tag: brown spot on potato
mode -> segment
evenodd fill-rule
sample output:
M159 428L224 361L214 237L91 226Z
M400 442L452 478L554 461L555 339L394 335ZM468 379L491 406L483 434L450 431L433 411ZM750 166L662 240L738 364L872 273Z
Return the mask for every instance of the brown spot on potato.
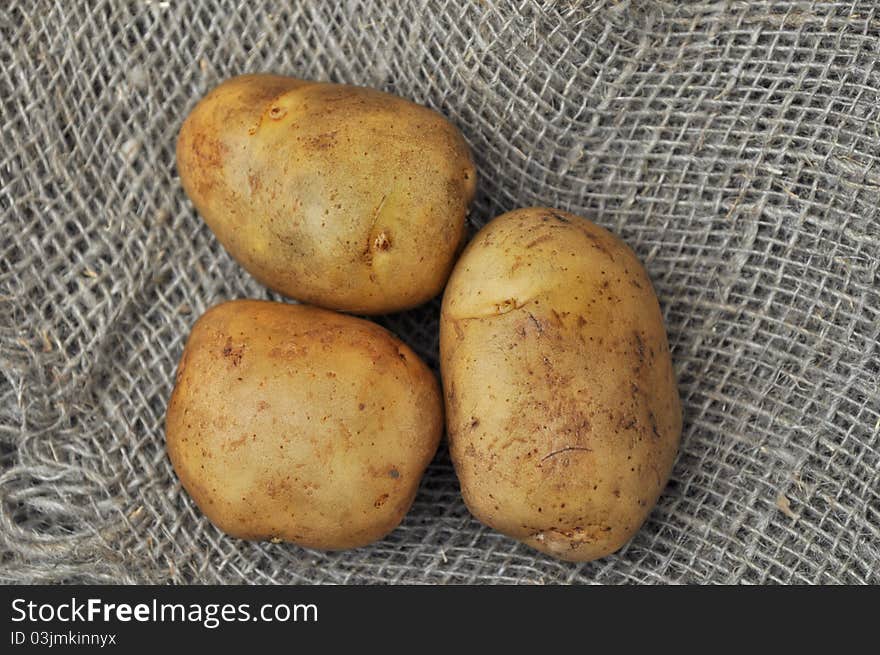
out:
M252 435L246 433L233 440L227 442L226 449L230 451L234 451L246 443L247 439ZM207 451L203 451L203 455L207 455Z
M192 151L198 161L198 164L206 168L220 168L223 164L224 158L228 151L228 147L221 141L205 132L198 131L191 137Z
M233 345L232 337L228 337L222 351L223 357L229 360L233 367L237 367L240 363L243 356L244 349L244 345L234 346Z
M616 261L612 253L605 243L603 239L588 229L582 229L581 232L588 240L593 248L599 251L609 258L612 262Z
M185 349L179 362L175 377L175 385L179 384L183 376L187 366L188 357L188 353Z
M532 313L527 313L530 320L535 327L536 330L539 335L543 334L544 329L542 325L535 317Z
M250 173L248 176L248 181L249 187L251 194L256 194L260 191L262 184L260 176L254 173Z
M625 431L635 428L637 424L637 420L624 414L621 414L618 420L617 425L618 429Z
M599 524L593 524L582 526L576 526L570 529L554 526L532 533L529 537L547 546L549 552L557 552L567 550L574 550L584 545L594 543L601 539L603 534L611 531L611 526Z
M578 446L570 446L568 447L562 448L551 452L541 458L540 462L543 462L548 459L567 452L575 451L592 452L592 449L590 448Z
M266 482L265 487L266 495L270 498L276 498L280 496L283 497L289 489L289 485L288 481L282 478L277 479L271 479Z
M520 303L514 298L510 298L494 304L494 313L497 315L501 315L522 307L524 303Z
M645 361L645 350L643 341L641 336L639 332L634 332L634 336L636 344L636 354L638 359L639 365L637 368L640 368Z
M383 493L375 500L374 505L375 508L380 508L387 501L389 497L389 493Z
M525 246L526 249L530 249L553 238L552 234L545 234L540 236L529 243Z
M373 249L380 251L386 251L390 249L392 245L391 241L390 236L386 231L381 231L375 238L373 242Z
M277 105L273 105L269 110L268 114L270 119L275 120L279 120L284 117L287 113L287 108L282 106Z
M333 131L331 132L326 132L309 138L305 140L305 145L314 150L321 151L329 149L335 146L337 142L337 131Z
M658 427L656 422L656 418L652 410L649 409L648 413L650 426L651 428L652 434L657 441L662 438L658 430Z

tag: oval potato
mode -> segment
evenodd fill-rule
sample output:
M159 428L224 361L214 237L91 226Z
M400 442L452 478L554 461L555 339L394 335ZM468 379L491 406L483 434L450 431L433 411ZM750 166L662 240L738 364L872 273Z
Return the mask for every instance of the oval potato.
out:
M640 262L624 243L603 228L570 213L543 208L520 209L497 217L475 236L456 265L444 295L441 319L441 361L451 453L466 505L484 523L539 550L566 560L587 561L612 553L631 539L655 504L669 477L681 433L680 403L661 312L651 284Z
M251 540L274 539L320 549L351 549L379 539L398 525L412 503L423 472L436 451L442 432L442 401L435 376L409 348L384 329L365 320L312 307L263 301L239 300L214 306L197 321L185 346L166 416L167 451L182 484L205 515L220 529L233 536Z
M197 104L183 124L177 142L177 166L184 189L208 225L229 253L261 283L286 295L314 305L361 314L381 314L416 306L438 294L446 281L463 237L466 211L475 191L476 173L468 147L458 130L438 113L393 95L367 88L306 81L275 75L242 75L222 83Z

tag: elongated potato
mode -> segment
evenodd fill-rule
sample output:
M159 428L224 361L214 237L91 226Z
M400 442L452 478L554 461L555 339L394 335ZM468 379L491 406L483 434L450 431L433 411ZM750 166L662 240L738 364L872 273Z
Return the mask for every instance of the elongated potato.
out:
M306 81L274 75L245 75L223 82L194 108L182 126L177 143L177 166L183 186L199 212L229 253L260 282L288 296L322 307L364 314L392 312L418 305L441 292L463 237L465 214L475 191L476 174L467 145L456 128L436 112L392 95L366 88Z
M176 384L167 409L166 432L168 454L184 488L213 523L232 536L248 539L279 539L318 549L355 548L378 539L398 525L413 501L423 471L436 451L442 432L442 404L435 376L406 345L382 328L368 321L308 306L241 300L221 304L207 311L194 325L178 368Z
M680 403L662 318L652 286L640 262L623 242L595 224L569 213L542 208L516 210L495 219L476 235L455 267L444 295L441 320L441 360L451 452L466 505L482 522L537 549L566 560L587 561L612 553L626 543L642 524L667 482L682 431Z

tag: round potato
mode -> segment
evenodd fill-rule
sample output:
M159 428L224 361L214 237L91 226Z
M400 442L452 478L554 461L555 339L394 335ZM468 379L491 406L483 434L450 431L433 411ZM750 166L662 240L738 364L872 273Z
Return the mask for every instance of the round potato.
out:
M513 210L491 221L469 244L452 274L443 298L440 343L450 449L466 505L484 523L539 550L566 560L587 561L610 554L628 541L644 521L668 480L682 430L680 403L661 313L648 276L637 258L623 242L599 226L570 213L543 208Z
M465 214L475 191L476 173L467 145L458 130L438 113L393 95L362 87L304 81L275 75L243 75L224 82L198 103L184 122L177 141L177 164L182 184L198 211L230 254L260 282L284 294L318 306L361 314L387 313L415 306L437 295L445 284L464 234Z
M412 503L423 472L436 451L442 432L442 401L435 376L411 350L386 330L368 321L312 307L262 301L238 300L217 305L197 320L184 350L166 417L167 452L182 484L205 515L219 528L232 536L255 540L282 540L317 549L356 548L380 538L397 526Z

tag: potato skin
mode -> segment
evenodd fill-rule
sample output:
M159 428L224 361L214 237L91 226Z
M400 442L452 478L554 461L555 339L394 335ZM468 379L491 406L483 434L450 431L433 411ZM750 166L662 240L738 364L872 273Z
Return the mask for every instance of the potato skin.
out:
M469 150L459 131L438 113L393 95L362 87L304 81L288 77L261 74L239 76L222 83L197 104L183 124L177 140L177 164L182 184L198 211L230 254L261 283L286 295L314 305L361 314L380 314L417 306L441 292L464 234L464 218L475 191L476 174Z
M436 451L442 432L442 400L435 376L407 346L381 327L362 319L307 306L239 299L212 307L195 323L182 356L166 416L167 452L184 488L208 518L223 531L235 537L254 540L278 539L317 549L345 549L361 546L381 538L399 524L414 499L422 474Z
M471 512L484 523L539 550L565 560L588 561L615 552L633 536L655 504L670 474L681 433L681 407L661 312L646 271L630 249L608 231L571 213L543 208L527 208L498 216L474 237L454 269L444 295L441 318L440 349L450 449L465 501Z

